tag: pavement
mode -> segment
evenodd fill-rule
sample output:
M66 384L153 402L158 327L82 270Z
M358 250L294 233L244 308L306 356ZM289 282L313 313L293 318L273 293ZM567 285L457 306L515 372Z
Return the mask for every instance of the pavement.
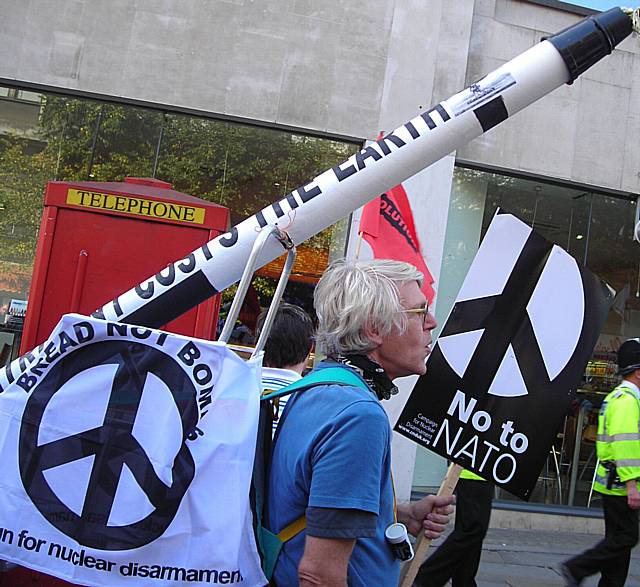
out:
M484 541L480 568L476 577L477 587L532 587L561 586L565 584L557 569L558 564L576 554L594 545L600 540L601 536L593 534L584 534L553 531L490 528ZM640 587L640 545L633 550L626 587ZM597 587L599 575L587 578L580 587ZM434 542L433 548L444 539Z

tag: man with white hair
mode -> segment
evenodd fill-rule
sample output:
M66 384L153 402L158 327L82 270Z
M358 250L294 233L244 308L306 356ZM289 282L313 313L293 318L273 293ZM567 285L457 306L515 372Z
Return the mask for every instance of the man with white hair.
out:
M305 528L285 543L274 570L275 585L390 587L398 584L400 564L397 553L385 537L385 531L396 522L403 523L414 536L423 530L428 538L437 538L443 531L451 513L453 498L429 496L417 502L396 504L391 471L391 427L380 402L398 392L392 380L405 375L426 373L425 361L430 351L431 330L437 325L421 290L422 274L409 264L390 260L338 262L328 268L315 290L314 303L318 318L317 345L328 357L317 369L338 368L356 375L359 385L322 383L291 396L277 431L271 467L267 503L269 529L277 534L304 516Z

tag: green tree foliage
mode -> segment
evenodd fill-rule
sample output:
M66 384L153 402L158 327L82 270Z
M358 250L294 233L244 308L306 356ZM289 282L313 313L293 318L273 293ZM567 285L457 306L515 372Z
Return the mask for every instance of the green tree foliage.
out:
M0 248L2 261L31 265L35 253L36 233L40 222L44 187L51 176L53 169L53 161L48 150L41 150L33 153L30 142L11 136L0 136Z
M127 176L139 176L148 177L152 175L154 158L161 126L162 114L145 109L53 96L47 96L43 103L40 119L40 133L48 149L56 152L57 166L55 180L96 181L121 181Z

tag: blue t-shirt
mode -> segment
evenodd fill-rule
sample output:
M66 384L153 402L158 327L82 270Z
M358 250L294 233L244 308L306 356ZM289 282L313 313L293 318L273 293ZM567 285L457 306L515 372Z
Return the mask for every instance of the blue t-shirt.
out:
M393 491L390 471L391 459L390 443L391 431L387 416L373 392L346 385L320 385L296 394L289 400L275 443L268 488L268 528L276 533L304 514L308 506L319 508L354 509L377 514L376 538L358 538L349 562L348 585L354 587L388 586L398 584L400 564L394 558L384 536L384 531L393 521ZM277 586L286 587L298 584L298 566L303 554L305 531L285 543L273 575ZM318 367L335 366L335 363L323 363Z

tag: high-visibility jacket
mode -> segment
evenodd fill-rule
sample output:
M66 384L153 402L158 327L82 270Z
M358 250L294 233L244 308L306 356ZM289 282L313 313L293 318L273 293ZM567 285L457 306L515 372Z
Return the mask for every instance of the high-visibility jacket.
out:
M597 455L600 462L594 483L594 489L600 493L612 495L627 495L626 481L640 478L640 398L637 390L627 385L624 381L607 395L601 407L598 419L598 430L596 440ZM617 478L609 490L607 488L608 471L604 463L611 463L616 466Z
M482 477L466 469L463 469L460 475L460 478L470 480L475 480L484 481L486 480Z

